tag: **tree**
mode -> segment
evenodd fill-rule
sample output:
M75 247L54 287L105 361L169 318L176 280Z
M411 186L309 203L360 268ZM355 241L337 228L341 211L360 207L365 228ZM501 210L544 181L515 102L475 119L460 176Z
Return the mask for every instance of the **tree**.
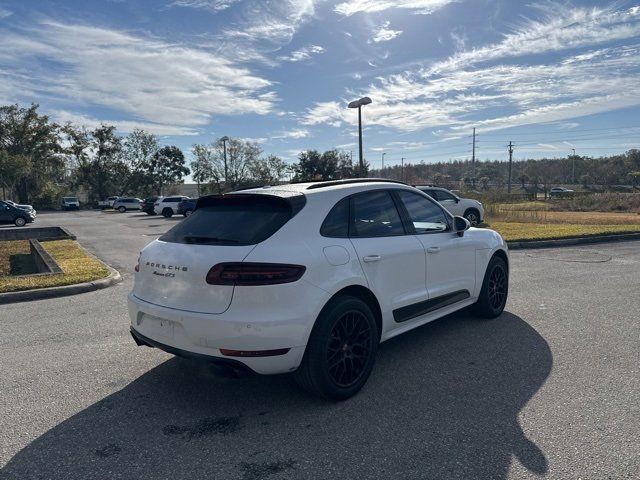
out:
M271 185L277 183L282 179L289 169L289 165L277 156L269 155L265 158L255 159L249 163L249 174L251 179L261 184Z
M21 169L22 174L15 184L20 203L28 203L31 196L36 204L40 193L46 188L51 187L53 183L61 180L64 175L64 158L59 155L62 150L58 136L59 126L54 123L50 123L47 116L38 114L39 105L33 104L27 108L22 108L17 104L0 107L0 150L4 151L9 157L17 157L30 164L31 168Z
M192 177L198 184L199 195L207 193L207 189L202 186L208 184L214 185L218 194L222 194L222 188L221 183L224 173L224 168L220 169L216 159L216 152L214 147L210 145L200 144L194 144L192 148L192 152L194 159L191 163L190 166L193 173Z
M221 193L225 190L233 190L247 183L250 179L250 168L260 157L262 150L257 143L235 138L227 139L226 154L226 162L225 160L223 140L219 140L207 145L197 144L193 146L193 152L195 159L190 165L194 173L194 179L199 183L208 183ZM228 177L225 178L225 171Z
M0 186L2 189L2 196L5 200L7 194L6 190L13 191L16 184L20 179L29 175L31 168L31 162L30 158L19 155L9 155L6 151L0 150Z
M353 164L350 156L345 153L341 153L336 150L329 150L321 154L315 150L307 150L299 154L298 159L298 163L293 167L296 173L296 179L302 181L310 181L329 180L355 177L358 169ZM368 171L368 164L365 162L363 175L366 175Z
M523 173L518 177L518 181L522 182L521 183L521 188L525 190L526 184L529 180L529 176L527 174Z
M143 191L146 194L154 190L154 176L152 159L159 149L159 142L157 136L142 129L135 129L124 138L121 154L121 158L130 170L130 174L124 187L125 190Z
M75 173L75 184L86 188L90 202L105 198L115 192L122 195L125 191L130 172L128 167L122 160L120 156L122 148L121 138L115 135L115 126L102 125L90 132L90 157L85 161L81 161Z
M634 188L638 186L640 183L640 171L633 171L628 173L628 176Z
M183 183L183 177L189 174L190 170L185 165L185 157L181 150L175 146L165 146L159 150L149 159L143 163L143 170L149 179L154 191L159 195L162 193L163 188L167 185L179 183Z
M257 160L263 152L261 148L257 143L235 138L230 138L227 143L227 166L228 178L225 178L225 186L233 190L245 184L249 179L249 166ZM220 140L218 149L222 148L222 143ZM221 161L225 162L223 156Z

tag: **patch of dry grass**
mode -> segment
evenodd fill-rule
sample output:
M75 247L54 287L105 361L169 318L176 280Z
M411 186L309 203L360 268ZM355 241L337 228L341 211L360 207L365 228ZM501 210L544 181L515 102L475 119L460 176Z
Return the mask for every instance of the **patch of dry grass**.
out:
M30 251L29 242L26 240L18 240L14 241L0 242L0 277L10 275L12 268L12 258L18 256L29 255Z
M593 224L589 225L570 223L544 223L522 222L514 222L494 221L488 226L501 234L505 240L510 241L543 240L582 237L613 234L640 232L640 220L635 224Z
M573 211L557 211L554 206L544 202L524 202L513 204L495 204L487 206L485 215L489 222L508 222L552 224L563 224L567 223L589 225L640 225L640 214L633 212L623 212Z
M63 270L63 274L35 276L10 276L8 271L3 270L5 251L11 248L18 249L17 245L9 247L4 244L17 242L0 242L0 292L17 291L82 283L96 280L108 276L109 272L99 261L88 254L74 240L58 240L56 241L42 242L42 246L49 252ZM29 250L28 242L25 241L28 254Z

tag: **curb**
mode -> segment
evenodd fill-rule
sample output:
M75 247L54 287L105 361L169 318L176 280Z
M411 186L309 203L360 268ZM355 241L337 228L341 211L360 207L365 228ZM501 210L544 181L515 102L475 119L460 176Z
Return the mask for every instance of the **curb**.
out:
M13 292L0 293L0 304L6 304L51 298L74 295L93 291L109 287L123 281L120 273L111 267L105 266L109 269L110 273L106 278L84 283L54 287Z
M587 244L592 244L614 242L625 241L640 240L640 233L628 233L626 234L617 234L596 236L568 238L551 240L519 241L513 242L506 242L509 250L549 248Z

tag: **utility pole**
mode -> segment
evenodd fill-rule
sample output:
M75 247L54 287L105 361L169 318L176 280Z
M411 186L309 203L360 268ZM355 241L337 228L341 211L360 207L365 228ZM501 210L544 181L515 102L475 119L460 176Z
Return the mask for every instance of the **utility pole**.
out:
M572 160L572 184L576 185L575 184L576 182L575 173L575 156L576 158L575 148L572 148L573 153Z
M229 139L228 135L221 138L221 140L223 143L223 150L224 168L224 172L225 188L227 187L228 183L228 175L227 156L226 143Z
M472 152L472 176L475 180L476 173L475 168L475 159L476 139L476 129L474 126L473 131Z
M386 154L386 152L383 152L381 158L382 162L381 163L381 167L383 171L384 169L384 158Z
M402 157L401 160L401 181L405 182L404 181L404 157Z
M508 193L511 193L512 170L512 163L513 145L511 140L508 146L509 150L509 154L508 175Z

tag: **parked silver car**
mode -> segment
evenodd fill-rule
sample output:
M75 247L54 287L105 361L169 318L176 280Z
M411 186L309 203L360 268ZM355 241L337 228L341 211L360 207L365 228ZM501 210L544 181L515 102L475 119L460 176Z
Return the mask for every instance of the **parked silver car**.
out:
M476 200L463 198L444 188L432 186L415 186L420 190L430 196L448 210L453 216L462 216L468 220L472 226L478 225L484 221L484 209L482 203Z
M122 213L126 212L128 210L140 210L140 204L142 201L141 199L133 197L120 197L114 201L113 205L113 209L118 211Z

